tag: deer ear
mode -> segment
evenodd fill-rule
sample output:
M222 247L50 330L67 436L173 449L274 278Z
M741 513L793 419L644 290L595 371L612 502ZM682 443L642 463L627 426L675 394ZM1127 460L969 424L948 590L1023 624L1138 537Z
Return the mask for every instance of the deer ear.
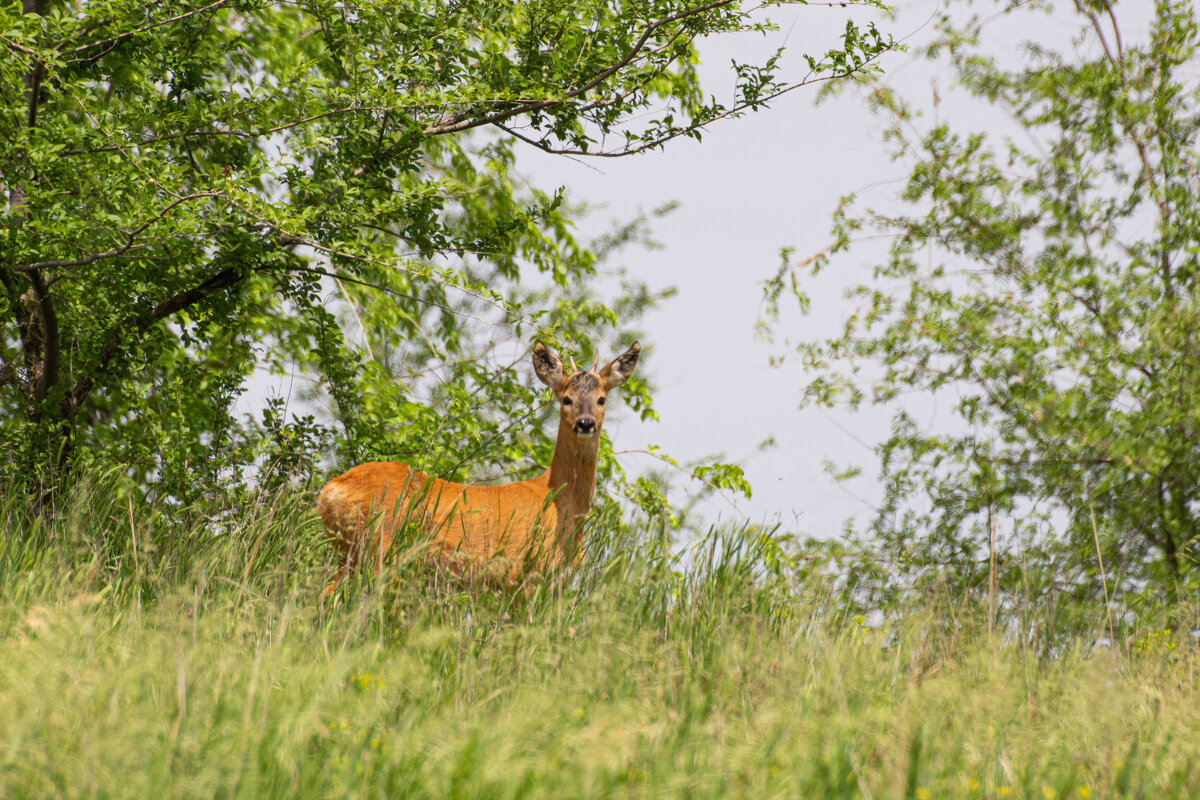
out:
M599 376L607 391L619 386L631 376L636 366L640 352L640 343L635 341L626 352L600 370Z
M562 362L543 343L537 342L533 350L533 361L535 372L540 380L557 393L563 388L565 377Z

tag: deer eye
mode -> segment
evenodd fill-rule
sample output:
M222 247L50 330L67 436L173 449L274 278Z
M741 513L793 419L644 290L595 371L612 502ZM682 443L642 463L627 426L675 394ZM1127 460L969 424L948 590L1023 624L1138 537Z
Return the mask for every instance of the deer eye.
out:
M604 406L606 401L606 398L602 396L603 397L599 397L597 401L599 405Z
M567 406L571 405L572 401L570 397L565 396L561 399L562 405Z

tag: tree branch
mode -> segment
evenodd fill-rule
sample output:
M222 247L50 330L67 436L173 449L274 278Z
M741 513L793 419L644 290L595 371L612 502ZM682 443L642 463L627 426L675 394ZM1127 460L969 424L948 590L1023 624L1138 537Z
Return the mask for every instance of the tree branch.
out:
M31 289L13 300L26 366L26 392L35 416L41 413L40 403L58 381L59 371L60 337L56 310L46 282L39 269L32 267L18 267L24 273ZM40 59L34 57L26 78L26 128L36 128L45 66ZM10 207L17 225L26 217L24 187L13 185L10 189ZM22 0L22 13L41 17L46 15L49 0ZM12 278L5 276L5 287L12 296L19 291Z
M251 272L258 272L260 267L246 272L230 267L219 272L199 285L179 293L151 308L129 316L109 338L97 353L92 369L77 381L64 402L63 417L68 419L87 398L94 387L96 377L104 372L115 357L122 351L124 343L131 334L139 334L149 329L153 324L197 303L212 294L241 282Z
M230 0L216 0L216 1L200 8L189 11L161 21L144 25L140 27L109 38L95 41L67 50L61 51L61 55L65 56L83 52L98 47L106 47L106 52L122 41L138 34L194 16L227 4ZM47 0L25 0L26 3L37 2L44 4ZM95 56L85 60L93 60L100 56Z
M664 17L648 25L639 38L617 61L601 70L585 83L551 100L531 101L521 101L514 107L473 119L471 113L464 113L456 116L446 123L425 128L422 132L426 135L438 135L458 132L486 125L499 123L518 115L559 105L586 93L632 62L655 31L668 24L732 4L735 0L714 0L705 4Z
M36 124L41 85L45 74L45 67L43 62L34 55L32 66L27 76L27 86L28 94L26 127L33 128ZM45 17L47 10L48 0L22 0L22 13Z
M60 348L61 344L56 310L47 285L41 273L36 270L30 270L28 274L31 287L31 302L37 304L37 312L33 315L38 319L41 330L41 362L32 386L34 403L39 403L46 398L51 388L58 384L59 376Z
M497 127L521 141L549 154L611 158L616 158L634 155L659 146L682 135L707 128L711 124L750 109L757 109L785 94L799 88L846 77L851 73L838 73L814 78L807 78L782 88L765 97L736 104L717 115L698 123L688 125L670 133L625 149L608 151L587 151L571 148L556 148L546 144L545 139L533 139L518 132L514 128L495 122Z
M55 259L17 266L27 271L54 268L83 266L99 260L118 257L146 245L136 246L137 237L153 224L163 218L175 207L185 202L197 199L213 197L223 197L222 193L213 191L190 194L178 197L148 220L132 230L125 232L126 240L124 244L99 253L92 253L87 256L75 259Z

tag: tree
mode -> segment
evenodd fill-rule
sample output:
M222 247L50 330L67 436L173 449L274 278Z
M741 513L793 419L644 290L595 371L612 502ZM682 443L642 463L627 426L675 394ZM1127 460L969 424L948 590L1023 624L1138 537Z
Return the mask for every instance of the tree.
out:
M838 335L800 347L804 363L819 372L805 394L811 404L885 405L895 410L890 435L879 449L886 496L872 531L890 558L917 567L915 573L979 587L988 573L988 537L1015 529L1017 548L1001 559L1000 569L1030 568L1040 551L1043 580L1096 599L1118 590L1195 588L1200 511L1200 294L1200 219L1194 197L1200 178L1200 87L1196 79L1197 25L1189 2L1158 1L1148 33L1139 41L1120 21L1143 22L1144 7L1126 13L1102 0L1004 5L997 18L1026 30L1047 30L1037 16L1073 14L1080 27L1072 48L1057 49L1044 41L1028 41L1015 68L1007 68L980 43L986 22L947 10L926 56L948 59L962 96L991 110L972 119L1008 119L1008 132L923 124L919 114L886 86L869 83L870 107L887 122L886 138L908 171L897 214L863 210L849 197L836 217L834 246L810 265L817 273L869 234L884 234L892 242L868 281L854 289L856 310ZM954 420L936 429L923 428L902 400L913 395L952 404ZM797 272L785 267L769 291L777 302Z
M790 84L777 78L777 55L761 66L736 64L736 98L725 104L703 95L696 71L696 39L769 27L734 2L491 0L279 3L243 0L60 2L26 0L0 7L0 185L8 192L0 248L0 473L53 481L80 458L114 459L178 496L205 475L251 461L272 438L283 450L324 439L331 429L317 418L285 420L274 407L254 433L235 417L232 404L262 358L276 370L318 368L330 390L340 442L355 455L403 452L456 430L458 449L494 457L517 440L497 435L496 420L512 415L533 396L505 382L504 363L479 358L499 337L540 335L574 347L619 327L620 303L631 314L654 299L634 282L612 302L592 295L596 254L571 234L572 213L560 193L525 187L515 167L515 146L582 155L619 156L661 146L679 136L699 137L705 125L755 109L797 86L870 68L889 43L874 30L848 26L841 47L810 61L811 73ZM490 417L468 401L484 387L498 399ZM436 388L412 376L440 369ZM649 397L634 385L631 397L646 410ZM404 373L397 370L396 346L404 346Z

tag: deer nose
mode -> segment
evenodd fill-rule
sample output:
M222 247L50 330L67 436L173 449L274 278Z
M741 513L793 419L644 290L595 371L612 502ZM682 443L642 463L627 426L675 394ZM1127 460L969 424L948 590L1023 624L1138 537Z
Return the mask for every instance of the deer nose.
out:
M596 429L596 424L594 419L585 417L577 420L574 427L575 432L582 435L589 435L595 433Z

